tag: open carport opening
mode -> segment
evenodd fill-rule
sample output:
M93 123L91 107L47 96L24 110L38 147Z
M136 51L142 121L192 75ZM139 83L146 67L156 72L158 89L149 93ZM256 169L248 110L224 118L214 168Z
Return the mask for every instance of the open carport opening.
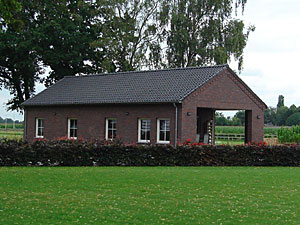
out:
M219 111L215 111L215 144L241 144L245 143L245 110L233 110L223 111L217 110Z
M197 108L197 141L207 144L240 144L247 143L249 139L247 132L247 123L246 119L247 111L243 110L217 110L209 108Z

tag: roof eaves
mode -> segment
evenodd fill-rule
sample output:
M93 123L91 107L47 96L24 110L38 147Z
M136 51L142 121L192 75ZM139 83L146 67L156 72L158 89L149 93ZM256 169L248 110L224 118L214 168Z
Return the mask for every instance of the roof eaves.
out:
M65 106L82 105L106 105L123 104L131 104L129 105L135 104L139 104L137 105L144 104L161 104L178 103L182 103L181 101L177 100L174 100L170 101L162 101L144 102L102 102L98 103L92 102L84 102L86 103L80 102L60 103L37 103L27 104L24 106L28 107L45 106Z
M59 80L58 81L47 88L46 88L36 95L33 96L22 103L21 102L21 106L26 106L31 105L27 103L29 102L34 98L37 96L41 95L41 94L51 88L59 83L65 79L65 77Z

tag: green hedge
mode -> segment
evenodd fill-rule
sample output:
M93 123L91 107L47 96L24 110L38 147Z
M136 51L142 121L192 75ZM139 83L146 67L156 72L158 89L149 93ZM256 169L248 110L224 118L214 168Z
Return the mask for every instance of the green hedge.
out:
M141 146L105 145L102 143L96 143L81 141L38 141L30 144L25 142L12 140L2 140L0 143L0 166L300 166L300 145L268 146L262 144L230 146L225 145L221 146L211 146L207 145L201 146L179 146L176 150L170 146Z

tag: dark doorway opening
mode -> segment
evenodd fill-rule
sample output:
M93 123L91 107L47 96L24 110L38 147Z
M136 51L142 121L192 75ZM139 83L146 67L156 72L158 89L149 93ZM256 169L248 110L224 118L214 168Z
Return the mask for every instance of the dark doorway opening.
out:
M214 128L215 122L214 120L215 110L210 108L197 108L197 134L196 138L197 142L208 144L214 144L215 142L214 137L215 135L214 134L215 126Z

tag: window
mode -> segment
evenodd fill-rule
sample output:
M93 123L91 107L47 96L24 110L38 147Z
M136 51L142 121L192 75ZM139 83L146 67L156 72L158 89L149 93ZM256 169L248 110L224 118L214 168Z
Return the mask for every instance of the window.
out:
M169 144L170 142L170 120L168 119L158 119L157 122L157 141L158 143Z
M77 139L77 119L68 119L68 138L75 139Z
M138 142L142 142L146 143L150 142L150 119L139 119L138 122Z
M116 126L116 119L112 118L108 118L107 120L106 118L106 140L112 140L116 138L117 127Z
M43 138L44 136L44 119L40 118L36 118L36 137L39 138Z

